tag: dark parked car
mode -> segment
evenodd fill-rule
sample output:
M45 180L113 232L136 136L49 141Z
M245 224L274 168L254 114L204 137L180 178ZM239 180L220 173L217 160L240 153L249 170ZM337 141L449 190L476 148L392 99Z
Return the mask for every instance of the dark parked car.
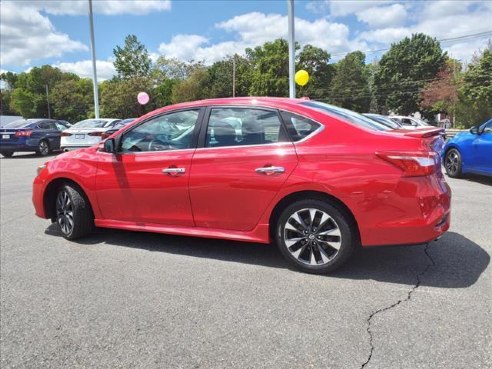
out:
M15 152L35 152L44 157L54 150L60 150L60 143L61 131L69 128L64 121L59 121L51 119L20 119L3 126L0 130L0 152L3 157L12 157Z

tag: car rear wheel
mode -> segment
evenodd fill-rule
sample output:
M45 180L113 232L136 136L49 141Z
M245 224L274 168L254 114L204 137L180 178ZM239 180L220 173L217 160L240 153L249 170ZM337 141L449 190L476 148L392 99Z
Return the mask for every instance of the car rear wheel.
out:
M1 152L1 154L3 157L10 158L13 156L14 152Z
M302 200L292 204L283 211L277 223L275 236L277 245L284 256L292 265L301 270L310 273L323 274L333 271L339 267L352 255L357 237L356 229L345 214L336 207L326 202L319 200Z
M56 203L56 221L64 238L71 240L82 237L90 233L94 226L93 216L88 202L80 191L80 190L70 185L65 185L57 192Z
M453 178L457 178L461 177L462 173L462 161L461 156L458 150L454 149L449 149L451 150L448 150L445 157L444 164L446 172L449 176Z
M38 148L37 153L42 156L45 156L49 154L51 150L50 149L49 143L45 140L41 140L38 145Z

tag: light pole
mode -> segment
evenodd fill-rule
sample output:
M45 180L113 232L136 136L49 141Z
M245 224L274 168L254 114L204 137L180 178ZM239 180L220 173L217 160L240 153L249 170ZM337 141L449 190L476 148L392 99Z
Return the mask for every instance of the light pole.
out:
M89 10L90 32L90 39L92 59L93 80L94 100L95 118L99 120L99 107L98 86L97 82L96 59L95 45L94 32L93 16L92 5L92 0L89 0Z
M296 94L295 89L295 44L294 13L294 0L288 0L288 32L289 54L289 98L295 98Z

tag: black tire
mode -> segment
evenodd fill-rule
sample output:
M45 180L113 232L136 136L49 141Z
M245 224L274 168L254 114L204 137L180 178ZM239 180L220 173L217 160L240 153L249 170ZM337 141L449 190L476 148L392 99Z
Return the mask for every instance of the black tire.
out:
M3 157L7 158L11 158L13 156L14 152L2 152L0 153Z
M356 226L346 214L337 207L325 201L309 199L295 202L283 210L276 223L275 234L275 241L282 254L290 264L304 272L316 274L326 274L335 270L347 261L353 253L355 246L358 241L358 234ZM304 224L298 227L299 223L291 218L297 216ZM307 220L311 221L309 234L306 233ZM299 242L291 244L288 248L287 243L291 243L299 237ZM316 210L313 217L309 209ZM324 220L326 215L332 219ZM298 256L294 255L301 250ZM314 256L315 263L311 262ZM338 248L333 247L336 243ZM293 226L297 230L292 230Z
M456 178L460 178L462 175L462 160L460 152L457 149L451 148L446 153L444 161L444 165L446 172L449 177Z
M41 156L46 156L50 154L51 153L51 149L48 141L46 140L40 140L36 153Z
M81 191L77 187L67 184L60 188L55 199L55 203L56 221L64 238L72 240L88 235L94 229L94 220L92 211L90 205ZM69 202L64 202L67 198ZM67 206L64 209L64 204ZM70 224L70 218L72 222Z

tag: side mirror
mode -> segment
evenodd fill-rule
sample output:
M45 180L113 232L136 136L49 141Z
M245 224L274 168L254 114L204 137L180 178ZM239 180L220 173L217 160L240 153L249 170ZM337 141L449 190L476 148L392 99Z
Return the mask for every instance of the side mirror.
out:
M470 130L470 133L475 134L479 134L479 130L477 126L473 126Z
M111 153L115 153L116 151L115 139L113 138L108 138L104 143L104 152Z

